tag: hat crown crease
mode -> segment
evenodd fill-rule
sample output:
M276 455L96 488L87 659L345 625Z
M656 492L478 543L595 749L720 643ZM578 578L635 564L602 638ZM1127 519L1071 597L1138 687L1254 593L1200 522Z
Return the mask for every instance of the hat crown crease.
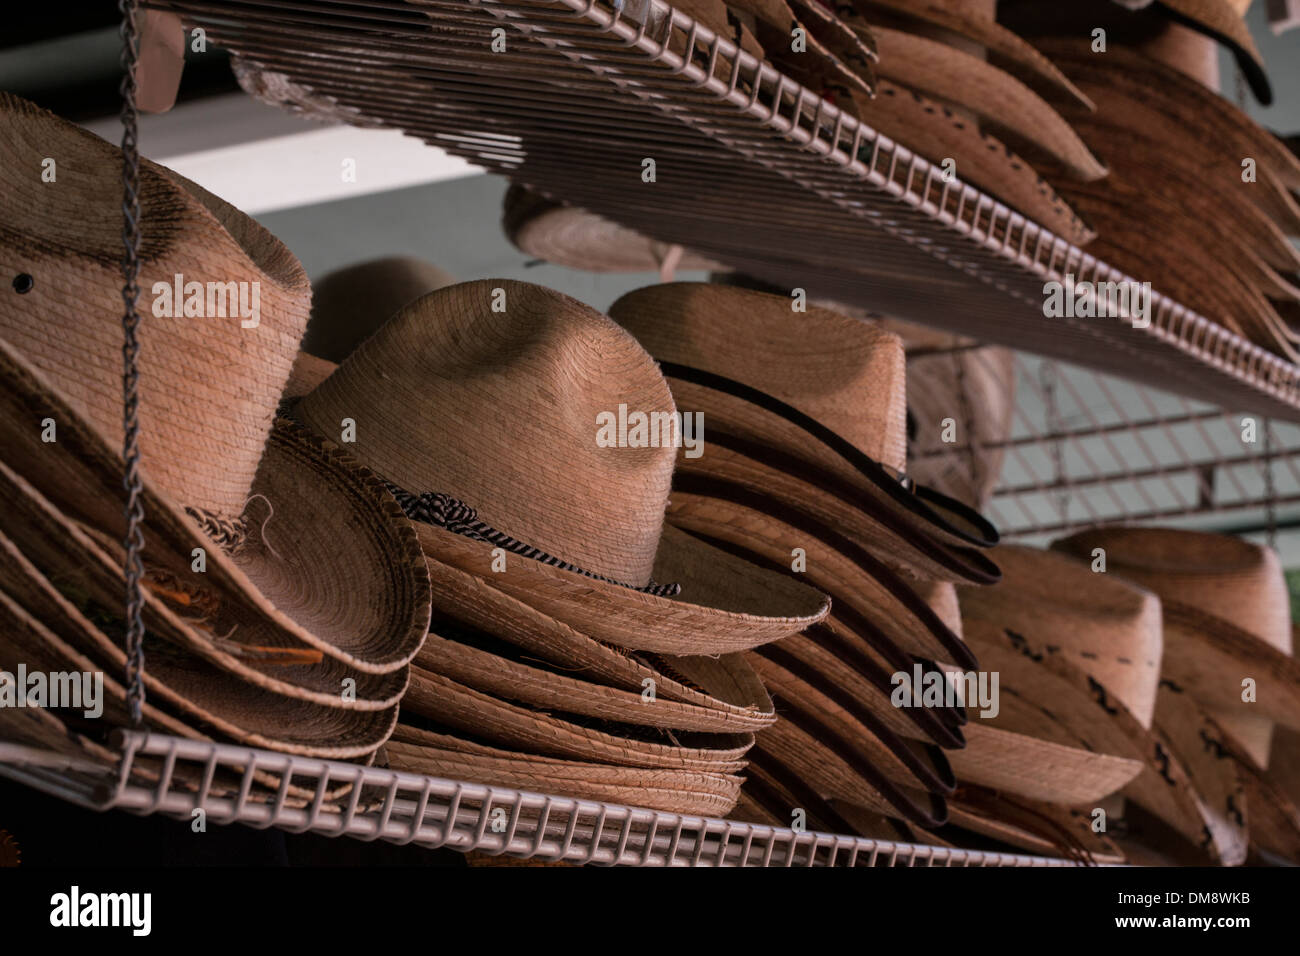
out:
M805 312L794 312L790 299L766 293L698 283L677 283L654 286L625 295L611 307L611 315L641 341L657 359L720 375L772 396L830 429L871 459L902 474L906 469L906 429L905 358L901 338L867 323L810 304ZM736 348L737 334L743 334L745 348Z
M662 528L676 449L658 433L641 436L657 444L637 445L629 427L625 443L605 448L597 441L602 415L658 414L661 425L677 412L666 384L644 349L608 318L565 295L523 282L481 279L437 290L407 305L348 356L327 380L300 402L297 415L326 436L337 435L344 417L356 422L355 442L347 446L362 462L411 495L446 494L473 508L488 526L509 537L597 576L638 587L648 586ZM499 289L503 295L504 312L492 309Z

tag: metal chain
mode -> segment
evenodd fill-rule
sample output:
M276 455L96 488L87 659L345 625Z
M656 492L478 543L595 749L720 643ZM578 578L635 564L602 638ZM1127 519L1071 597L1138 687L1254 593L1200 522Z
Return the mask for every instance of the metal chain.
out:
M123 170L122 231L124 254L122 261L123 289L123 446L126 532L125 537L126 680L131 723L137 728L143 725L144 684L144 635L142 587L144 538L138 439L139 344L137 334L141 318L138 311L141 238L139 188L139 159L137 135L136 74L140 46L136 0L118 0L122 17L121 34L123 43L121 62L124 73L121 83L121 106Z

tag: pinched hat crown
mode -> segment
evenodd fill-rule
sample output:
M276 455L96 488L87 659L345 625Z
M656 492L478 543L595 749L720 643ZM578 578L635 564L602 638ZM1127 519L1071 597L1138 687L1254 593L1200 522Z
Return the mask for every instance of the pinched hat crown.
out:
M219 516L236 516L242 511L308 316L311 289L300 264L282 244L251 219L199 187L147 161L141 161L140 185L143 231L140 279L140 444L147 471L178 503ZM36 367L116 447L122 427L122 153L107 142L15 96L0 93L0 335Z
M297 407L299 418L324 435L344 438L346 447L387 480L409 494L442 493L469 504L490 527L586 571L639 587L649 582L662 527L675 456L676 410L666 383L645 349L607 317L565 295L529 283L484 279L436 290L400 310ZM342 434L351 419L355 435Z
M901 338L872 325L828 309L811 306L804 312L794 311L791 298L727 286L692 283L675 283L646 287L623 296L610 308L611 316L633 334L659 361L681 365L728 378L780 400L831 429L867 456L900 472L904 470L906 450L905 356Z

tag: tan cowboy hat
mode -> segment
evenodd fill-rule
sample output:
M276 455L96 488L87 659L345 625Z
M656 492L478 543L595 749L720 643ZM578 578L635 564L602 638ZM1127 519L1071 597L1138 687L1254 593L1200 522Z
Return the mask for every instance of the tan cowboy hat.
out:
M669 279L674 271L716 271L724 267L680 246L660 242L583 209L555 202L524 186L513 184L506 192L503 209L503 227L508 240L524 253L547 262L589 272L657 272Z
M1300 667L1291 656L1291 623L1287 588L1275 552L1235 537L1191 531L1149 528L1099 528L1075 534L1054 543L1052 548L1091 559L1095 549L1104 549L1107 572L1146 586L1160 597L1163 609L1165 650L1162 676L1205 706L1261 765L1267 765L1270 728L1274 721L1294 729L1300 726ZM1243 701L1243 682L1248 678L1253 686L1255 701Z
M972 621L986 622L1023 635L1037 643L1049 643L1060 649L1062 656L1084 670L1131 711L1145 728L1151 725L1160 673L1162 646L1160 601L1150 592L1107 575L1093 573L1087 564L1064 554L1016 545L1001 545L992 554L1003 570L1003 580L993 587L960 589L959 597L967 629Z
M483 761L481 779L506 785L519 785L595 799L625 798L643 784L652 787L646 799L665 809L717 813L716 785L705 803L663 801L664 777L735 772L755 730L773 723L773 705L757 676L739 655L683 657L617 651L494 586L498 574L479 577L439 560L431 550L425 557L431 571L435 610L432 632L414 661L412 688L405 699L398 734L410 739L402 760L405 768L453 774ZM287 391L297 395L309 394L336 370L333 363L300 356ZM547 761L563 761L574 775L555 779ZM452 760L445 753L452 747L472 753Z
M901 481L905 466L905 395L902 348L897 338L820 307L796 313L784 297L718 285L679 283L649 287L627 294L611 306L611 315L639 338L660 363L683 410L703 410L709 437L704 453L696 458L682 456L679 473L721 479L766 495L775 503L821 520L892 566L909 568L916 576L984 583L997 579L996 567L977 550L997 541L994 528L969 508L924 488L911 489ZM738 334L746 337L747 349L731 348Z
M444 270L421 259L403 255L375 259L331 271L313 283L312 311L301 345L302 352L335 363L341 361L402 306L429 292L455 283L456 279Z
M295 407L297 417L324 436L337 435L354 423L350 452L387 481L416 523L423 549L437 561L491 580L494 586L593 637L631 649L690 655L748 649L801 630L827 614L827 599L810 588L731 558L682 532L663 525L675 454L671 428L676 410L665 382L644 350L607 318L566 296L526 283L492 280L460 284L431 293L400 310ZM627 438L631 412L641 416L641 435ZM622 414L622 437L603 426ZM649 436L645 422L661 430Z
M428 579L410 526L377 480L319 440L272 421L306 321L309 288L297 260L265 230L213 196L146 161L142 166L142 292L140 441L143 464L147 579L169 579L171 604L203 597L214 611L203 620L209 635L227 635L230 648L255 657L258 648L279 647L323 656L326 669L401 691L404 668L422 642L429 615ZM1 424L9 466L65 513L117 541L123 536L122 465L111 449L121 428L120 237L117 230L120 154L115 147L17 98L0 95L5 170L23 169L53 153L66 157L57 185L15 174L0 198L9 237L0 243L0 263L16 280L0 306L0 399L10 407ZM257 315L205 318L192 312L239 301L240 282L249 298L258 290ZM27 423L34 408L57 429L57 441L45 442ZM204 549L206 571L192 571L196 547ZM184 301L167 305L180 275ZM337 701L344 710L365 702Z

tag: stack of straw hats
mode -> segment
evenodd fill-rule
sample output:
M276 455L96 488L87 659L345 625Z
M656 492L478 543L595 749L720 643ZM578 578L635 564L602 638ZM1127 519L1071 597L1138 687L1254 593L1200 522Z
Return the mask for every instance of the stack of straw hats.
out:
M826 615L828 601L817 590L747 563L663 524L677 447L644 429L613 448L597 439L602 415L676 423L675 407L665 381L644 349L605 316L559 293L526 283L488 280L445 286L397 307L337 368L324 361L299 364L292 415L322 437L355 428L348 450L384 479L415 523L433 584L432 633L415 658L400 721L385 754L393 767L551 793L611 800L677 812L723 815L734 807L752 734L775 720L771 699L742 652L814 625ZM357 302L377 302L382 290L366 287L403 264L387 261L321 282ZM329 324L333 306L319 301L314 321Z
M955 179L972 184L1073 243L1083 245L1093 237L1091 225L1039 173L1045 165L1061 169L1069 181L1092 182L1106 175L1106 167L1089 149L1063 111L1071 107L1082 114L1092 109L1091 100L1047 57L996 20L996 0L855 0L854 5L871 23L879 51L879 81L875 98L853 95L851 111L877 131L935 161L955 160Z
M1294 860L1300 843L1300 813L1284 783L1270 775L1275 729L1300 730L1300 666L1292 656L1292 624L1287 587L1275 552L1240 539L1198 532L1157 529L1115 528L1080 532L1053 544L1054 549L1094 560L1104 558L1107 574L1122 577L1158 595L1162 606L1164 651L1155 723L1168 734L1173 753L1193 771L1194 790L1213 807L1212 793L1230 795L1232 802L1219 807L1218 815L1234 824L1233 843L1223 846L1223 829L1208 819L1203 833L1187 821L1177 830L1224 862L1239 862L1250 848ZM1202 728L1195 735L1186 731L1191 725Z
M1063 68L1096 104L1095 112L1069 107L1066 114L1110 168L1110 175L1100 183L1071 182L1062 168L1048 171L1049 179L1099 233L1089 252L1248 339L1294 361L1300 357L1300 290L1294 278L1300 270L1300 253L1288 238L1300 235L1300 159L1220 93L1219 44L1229 45L1259 98L1269 100L1267 78L1239 11L1227 0L1186 0L1146 4L1138 11L1097 0L1061 10L1033 2L1003 3L1002 15L1032 37L1034 44ZM1106 30L1106 50L1096 50L1093 29Z
M141 168L140 202L146 227L139 283L148 320L141 332L139 429L143 472L143 617L150 639L144 717L152 727L198 739L215 737L297 754L370 761L392 732L412 660L427 634L432 594L415 532L380 480L337 448L276 414L308 316L310 288L301 267L287 249L253 221L192 183L146 161ZM97 138L11 95L2 95L0 260L9 278L0 305L0 480L6 505L0 520L0 669L103 673L106 704L100 721L75 714L0 708L7 731L91 754L108 725L126 723L122 459L120 152ZM58 157L58 180L46 183L32 173L49 156ZM257 309L240 312L240 290L258 290ZM219 293L224 305L213 318L201 317Z
M670 521L732 553L818 587L833 599L830 617L797 636L756 650L749 658L773 693L780 722L760 733L751 768L748 811L787 825L813 801L840 802L924 828L940 826L947 820L946 798L955 787L948 751L964 746L965 708L946 699L929 706L896 707L894 674L939 673L940 663L974 670L978 661L961 638L952 584L982 585L998 580L998 569L984 554L997 534L977 513L906 478L906 402L903 345L896 335L814 305L797 312L790 298L728 286L682 283L644 288L618 299L609 312L659 360L680 410L701 414L707 427L704 454L679 457L670 506ZM745 349L732 346L743 335Z

